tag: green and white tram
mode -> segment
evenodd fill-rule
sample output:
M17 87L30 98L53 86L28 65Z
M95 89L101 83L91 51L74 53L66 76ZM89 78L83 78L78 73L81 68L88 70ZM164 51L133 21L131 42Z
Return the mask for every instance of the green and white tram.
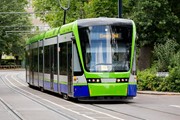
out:
M70 97L79 99L80 100L104 100L108 99L113 100L118 100L124 98L132 98L136 96L137 90L136 72L135 49L136 26L132 20L115 18L92 18L90 19L85 19L77 20L73 22L37 35L33 37L27 41L26 52L26 78L27 83L31 86L36 86L42 89L49 90L61 94L66 98Z

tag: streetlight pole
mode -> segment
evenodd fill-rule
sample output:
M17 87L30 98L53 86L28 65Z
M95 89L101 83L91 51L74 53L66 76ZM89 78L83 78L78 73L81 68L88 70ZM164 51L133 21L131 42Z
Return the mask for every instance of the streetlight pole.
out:
M118 0L118 18L122 18L122 0Z

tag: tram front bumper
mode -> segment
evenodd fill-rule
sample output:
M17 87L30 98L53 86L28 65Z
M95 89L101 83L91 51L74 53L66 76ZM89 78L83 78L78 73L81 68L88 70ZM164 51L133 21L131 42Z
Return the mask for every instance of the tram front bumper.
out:
M93 97L114 96L131 97L135 97L137 93L137 86L136 84L120 83L89 83L88 85L80 86L74 86L74 96L75 98L88 97Z
M128 84L129 83L92 83L88 84L88 85L90 97L97 96L127 96Z

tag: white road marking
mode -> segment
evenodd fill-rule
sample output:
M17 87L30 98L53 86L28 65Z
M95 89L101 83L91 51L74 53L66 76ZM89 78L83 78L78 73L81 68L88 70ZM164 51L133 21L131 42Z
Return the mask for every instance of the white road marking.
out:
M172 107L180 108L180 105L169 105Z
M17 80L18 79L14 78L14 76L11 77L17 82L23 86L28 86L26 85L25 85Z
M19 89L33 96L37 97L37 98L45 101L55 105L64 109L70 111L79 115L83 116L92 120L98 120L90 116L88 116L84 114L82 114L78 112L73 110L60 105L46 99L40 97L29 92L22 89L15 85L10 81L9 81L7 77L8 75L5 76L5 77L10 84L18 89ZM101 112L87 107L73 103L72 103L68 101L64 100L64 101L74 105L85 109L90 110L97 113L103 114L112 118L119 120L126 120L109 114L107 113ZM21 92L21 94L27 95L25 94ZM9 86L9 87L13 88L10 86ZM20 92L19 90L18 92Z

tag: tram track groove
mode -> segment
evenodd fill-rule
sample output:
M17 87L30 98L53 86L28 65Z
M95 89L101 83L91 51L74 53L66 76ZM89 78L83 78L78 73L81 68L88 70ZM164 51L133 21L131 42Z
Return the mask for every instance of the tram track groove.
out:
M132 115L122 112L117 111L112 109L103 107L98 105L92 104L91 105L105 110L107 110L113 112L118 113L131 117L141 120L146 120L146 119Z
M46 108L56 113L57 114L58 114L70 120L78 120L74 118L69 116L70 115L66 115L59 111L49 106L44 104L37 100L27 95L27 93L28 93L30 92L26 92L26 91L22 89L17 87L18 86L12 85L14 84L10 82L6 77L5 75L5 79L14 87L12 87L5 82L2 77L2 75L0 75L0 78L6 86L10 88L10 91L11 89L14 93L14 91L18 93L31 100L35 102L36 103L37 103ZM42 98L39 99L44 100ZM36 97L38 97L37 95ZM22 118L21 120L23 120Z
M99 108L107 110L113 112L125 115L126 116L135 118L140 120L144 120L146 119L135 116L125 113L114 110L102 107L97 105L91 104L92 106L99 107ZM124 120L126 119L116 118L114 119ZM12 76L11 76L13 80L14 79L16 82L17 80ZM19 79L18 75L16 73L16 77ZM75 114L80 114L78 112ZM93 117L92 120L96 120L97 119L93 119ZM83 113L82 116L85 116ZM74 111L68 110L72 112ZM95 111L97 110L93 110L91 111ZM112 115L108 116L111 117L111 116ZM79 106L79 105L75 105L78 106ZM18 89L20 89L19 87ZM23 89L22 91L24 91ZM39 102L38 100L37 102ZM18 82L18 83L19 83L20 82ZM41 103L40 102L40 104L41 104ZM52 104L53 104L53 103L52 102ZM57 104L57 106L58 106L58 105ZM81 107L82 106L80 106L80 107ZM91 118L90 118L90 119L91 119Z
M96 108L94 108L91 110L91 108L85 107L85 106L69 102L70 101L66 101L64 102L68 102L72 104L73 105L74 105L84 108L88 110L94 111L96 113L98 113L98 110L96 110L97 107L103 110L109 111L112 112L121 114L125 116L141 120L146 120L146 118L144 118L131 114L126 113L122 111L122 112L111 108L107 108L103 106L96 104L92 103L94 104L88 104L91 105ZM163 110L159 110L154 108L150 108L145 106L140 106L135 104L131 104L125 103L123 104L129 106L136 108L139 108L143 110L147 109L147 110L166 114L170 115L177 116L179 117L180 115L178 114L173 113L164 111ZM25 84L25 81L23 80L24 76L22 79L20 73L16 74L11 74L10 76L10 74L6 77L9 77L9 80L13 79L19 86L20 84L19 82L22 82ZM38 101L39 103L38 99L40 99L42 100L40 101L49 102L54 105L60 107L64 109L64 107L66 106L61 106L61 105L55 102L53 102L47 99L41 98L40 97L35 94L33 98ZM25 94L28 94L26 93L27 91L29 95L31 94L33 95L32 93L18 87L13 87L15 90L15 88L19 90ZM99 118L94 118L85 114L80 115L82 116L83 116L87 118L89 117L89 119L94 120L98 119ZM80 112L72 110L72 109L65 108L67 110L74 113L79 115L81 114ZM53 109L55 108L50 107ZM119 118L122 120L124 119ZM7 79L6 83L8 81ZM1 73L0 76L1 78ZM36 97L36 96L37 96L37 100ZM58 109L57 111L59 112ZM104 113L106 112L101 112ZM5 76L4 74L3 76ZM18 82L16 81L20 81ZM13 84L15 84L14 82ZM111 117L110 115L109 117Z
M135 105L129 105L131 106L141 108L150 110L159 112L167 114L176 116L180 116L179 114L172 113L168 112L155 109L141 106Z
M100 106L95 104L91 104L92 106L106 110L111 111L117 113L124 114L124 115L139 119L140 120L145 120L147 119L143 118L132 115L122 112L108 108ZM141 106L129 104L126 104L126 105L134 107L139 107L137 108L145 109L149 110L163 113L176 116L180 116L179 114L172 113L168 112L155 109Z
M26 120L22 117L23 116L19 114L21 113L19 113L15 110L7 103L1 98L0 97L0 101L4 106L7 110L9 112L18 120Z
M17 78L21 81L22 81L24 85L26 83L27 86L27 83L25 80L26 78L25 76L23 80L21 76L20 78L21 73L17 73L19 74L16 74L16 78Z
M102 114L105 115L113 119L118 119L118 120L126 120L118 117L120 117L112 116L112 115L95 110L93 110L89 108L87 108L83 106L78 105L73 103L70 104L83 108L83 109L86 109L89 110L99 114ZM95 118L86 115L84 114L81 114L79 112L76 112L77 111L71 110L70 108L69 111L74 112L75 113L85 117L91 119L91 120L97 120ZM57 106L63 107L57 104L52 102L52 104L56 105ZM21 79L19 76L16 74L16 76L18 79ZM15 78L13 78L11 75L12 78L15 80ZM69 102L69 101L65 101L65 102ZM47 102L50 102L50 101L47 101ZM22 79L23 80L23 79ZM64 108L63 108L64 109ZM67 108L66 108L67 109Z

